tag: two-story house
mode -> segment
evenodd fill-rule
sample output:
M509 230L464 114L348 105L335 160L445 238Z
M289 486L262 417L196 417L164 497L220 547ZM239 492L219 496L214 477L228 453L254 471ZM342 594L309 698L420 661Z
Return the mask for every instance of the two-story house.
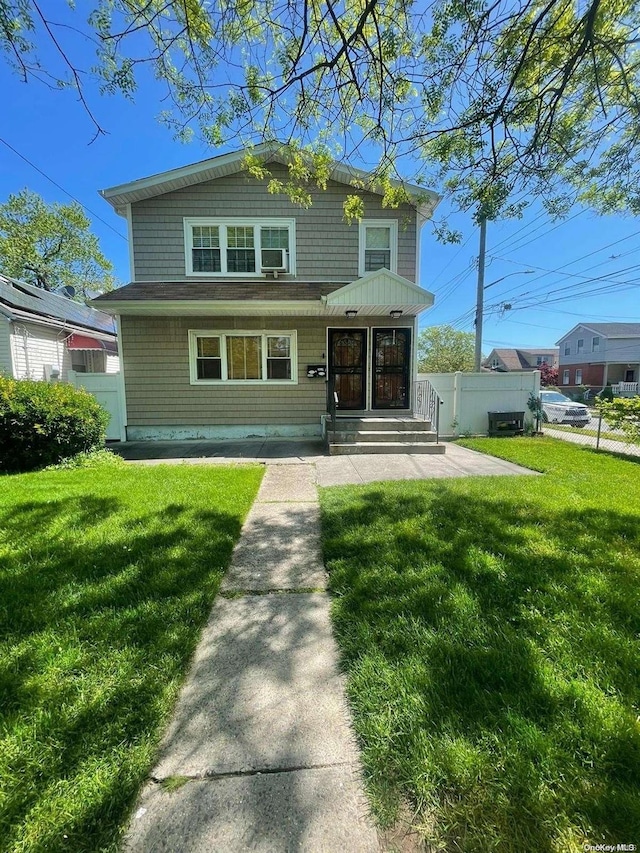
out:
M341 414L411 416L418 315L433 304L433 295L419 286L419 233L440 199L434 193L412 186L418 200L393 209L383 207L381 194L354 188L354 181L366 181L365 173L336 163L325 191L316 189L309 208L296 207L286 196L268 193L267 181L251 176L245 167L245 152L235 152L102 191L103 196L128 222L132 283L96 299L95 305L118 316L125 394L128 439L211 438L319 435L327 407L326 381L334 382ZM256 150L276 179L288 180L288 170L277 146L263 146ZM359 192L366 212L362 221L346 222L343 207L346 196Z
M576 325L557 342L560 349L559 362L559 379L561 386L565 386L569 389L586 386L596 393L607 385L612 385L615 393L626 395L638 394L638 382L640 378L640 323L612 322L614 323L581 323Z

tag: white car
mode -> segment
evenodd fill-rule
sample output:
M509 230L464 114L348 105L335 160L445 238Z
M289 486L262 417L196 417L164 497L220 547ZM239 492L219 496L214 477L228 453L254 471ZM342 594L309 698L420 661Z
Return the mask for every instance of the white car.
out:
M588 408L585 404L575 402L564 395L556 391L541 391L540 395L543 413L543 421L551 423L572 425L578 427L583 427L587 425L591 418L590 412Z

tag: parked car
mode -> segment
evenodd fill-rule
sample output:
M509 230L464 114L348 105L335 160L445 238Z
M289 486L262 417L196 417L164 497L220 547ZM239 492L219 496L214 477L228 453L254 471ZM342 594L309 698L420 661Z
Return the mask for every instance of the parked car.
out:
M551 423L564 424L568 424L579 427L583 427L587 425L591 418L590 412L587 406L581 403L576 403L566 396L556 391L541 391L540 396L542 404L543 417L543 421Z

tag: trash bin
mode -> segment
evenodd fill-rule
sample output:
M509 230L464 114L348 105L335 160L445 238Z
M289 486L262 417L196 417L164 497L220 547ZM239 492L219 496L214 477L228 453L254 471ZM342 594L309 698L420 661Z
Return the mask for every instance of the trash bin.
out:
M503 411L489 411L488 416L489 426L488 433L490 437L501 436L509 436L522 435L524 432L524 422L525 412Z

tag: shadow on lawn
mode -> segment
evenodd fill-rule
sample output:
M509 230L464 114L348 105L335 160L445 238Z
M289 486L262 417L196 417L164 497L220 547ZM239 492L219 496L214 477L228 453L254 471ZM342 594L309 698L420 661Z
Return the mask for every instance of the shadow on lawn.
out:
M18 503L0 514L0 527L5 542L13 544L14 551L0 552L0 641L8 643L0 662L0 711L7 739L0 743L0 759L6 798L0 817L0 849L13 850L34 813L51 812L50 831L27 844L29 851L78 850L110 850L149 766L159 725L166 717L240 531L240 519L234 515L171 504L156 514L135 514L114 498L83 495L64 499ZM75 784L83 784L84 802L78 802ZM100 524L98 535L92 535L91 526ZM39 833L48 824L40 818Z
M403 492L372 488L358 493L357 502L324 505L325 557L337 598L334 613L374 797L411 800L422 819L434 819L450 850L558 851L578 849L582 841L637 842L640 837L640 733L636 722L640 679L638 590L640 531L638 515L567 507L551 512L531 501L485 498L480 490L463 493L444 484L428 484Z

